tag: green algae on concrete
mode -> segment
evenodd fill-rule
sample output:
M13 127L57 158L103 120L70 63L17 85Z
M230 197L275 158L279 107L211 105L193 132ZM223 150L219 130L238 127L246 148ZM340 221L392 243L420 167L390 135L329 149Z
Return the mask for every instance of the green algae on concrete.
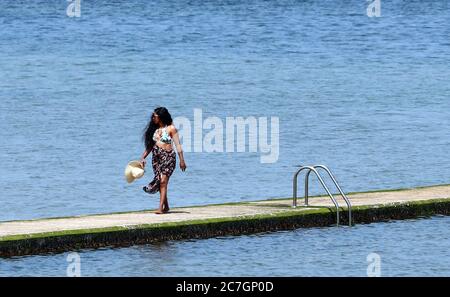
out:
M290 230L303 227L320 227L331 226L335 224L335 209L324 207L309 208L299 207L276 213L234 217L216 218L175 222L136 225L127 227L119 226L103 228L93 228L40 233L15 235L0 237L0 256L6 257L54 252L61 252L86 248L96 248L110 246L128 246L136 244L154 243L159 241L195 238L205 238L218 236L248 234L271 231L284 230ZM396 219L405 219L439 214L446 215L450 214L450 198L397 203L390 203L383 205L370 205L354 206L353 211L353 223L368 223ZM341 218L341 224L348 222L347 214L342 207Z

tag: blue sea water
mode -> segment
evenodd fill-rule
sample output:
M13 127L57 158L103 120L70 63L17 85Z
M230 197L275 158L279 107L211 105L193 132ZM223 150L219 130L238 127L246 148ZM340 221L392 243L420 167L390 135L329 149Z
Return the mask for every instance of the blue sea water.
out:
M173 116L193 117L194 108L202 109L204 117L277 116L280 120L280 154L277 163L262 164L258 153L186 153L187 171L176 170L169 184L169 199L172 207L291 196L291 175L297 164L323 163L333 169L345 191L399 188L449 183L450 163L448 159L450 112L450 24L450 5L445 1L382 1L381 18L366 16L367 2L362 0L342 1L151 1L81 0L81 18L66 16L67 0L0 1L0 221L156 208L157 200L140 190L152 177L147 176L131 185L124 183L123 170L128 161L139 158L143 150L141 134L154 107L161 105L168 107Z

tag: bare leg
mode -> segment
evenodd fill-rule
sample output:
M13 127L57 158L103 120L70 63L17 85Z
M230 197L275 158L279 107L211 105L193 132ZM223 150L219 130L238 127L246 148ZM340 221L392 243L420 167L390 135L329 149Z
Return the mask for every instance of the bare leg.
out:
M169 178L165 175L161 175L160 182L160 204L159 209L154 213L161 214L169 211L169 206L168 202L167 193L168 182Z
M168 189L169 177L168 177L164 175L163 176L165 179L166 177L165 190L165 196L164 203L165 201L164 205L163 210L164 208L164 212L169 212L170 208L169 209L168 196L167 198Z
M164 208L164 212L169 212L170 208L169 206L167 194L168 190L168 184L166 187L165 203Z

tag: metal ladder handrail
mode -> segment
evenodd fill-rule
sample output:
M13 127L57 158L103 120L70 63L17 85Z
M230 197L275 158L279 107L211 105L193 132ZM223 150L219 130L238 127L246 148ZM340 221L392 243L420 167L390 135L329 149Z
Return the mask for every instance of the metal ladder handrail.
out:
M309 169L308 174L312 171L315 173L323 187L324 188L334 204L336 208L337 220L337 224L339 227L339 205L338 203L324 182L321 176L316 169L312 166L301 166L294 176L293 183L293 207L295 208L297 205L297 190L298 176L300 172L306 169ZM305 186L307 186L307 180L305 177ZM305 187L305 193L308 193L306 192L307 187Z
M323 165L316 165L311 167L316 168L320 168L326 171L336 187L343 199L347 205L348 209L348 214L349 226L353 225L352 224L352 212L351 208L352 208L350 200L348 198L344 192L341 188L335 177L327 166ZM308 184L309 176L311 171L306 172L305 183L305 205L308 205Z

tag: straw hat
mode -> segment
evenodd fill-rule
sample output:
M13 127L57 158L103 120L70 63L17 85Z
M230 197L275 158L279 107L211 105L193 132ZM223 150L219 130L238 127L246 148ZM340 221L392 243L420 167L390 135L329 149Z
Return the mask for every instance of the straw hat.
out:
M144 174L145 171L143 167L141 162L136 160L134 161L129 162L125 169L125 177L128 183L132 183L135 179L141 178Z

